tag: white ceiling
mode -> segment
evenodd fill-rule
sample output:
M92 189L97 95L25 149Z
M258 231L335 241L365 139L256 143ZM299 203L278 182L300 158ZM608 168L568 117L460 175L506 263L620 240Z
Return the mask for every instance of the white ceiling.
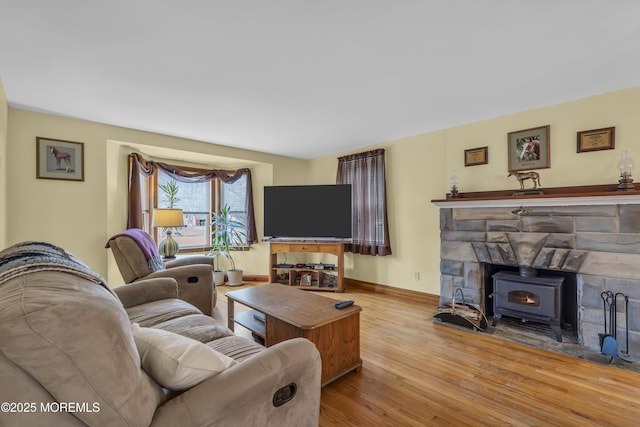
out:
M640 85L640 0L421 0L139 0L0 0L0 73L10 106L299 158L312 158L514 112Z

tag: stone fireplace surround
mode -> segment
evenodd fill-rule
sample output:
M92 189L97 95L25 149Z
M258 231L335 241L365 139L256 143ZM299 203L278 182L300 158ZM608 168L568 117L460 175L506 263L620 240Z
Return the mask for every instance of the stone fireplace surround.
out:
M636 358L640 355L640 195L635 192L626 196L603 197L538 198L524 199L432 201L440 209L441 255L440 301L450 300L454 287L462 288L467 302L472 302L486 312L484 263L516 267L522 266L553 271L572 272L576 274L577 290L577 335L579 344L594 350L599 350L598 333L603 332L603 311L600 293L605 290L625 293L629 298L629 353ZM618 307L618 342L621 349L625 348L623 307ZM522 216L515 214L521 206L529 213Z

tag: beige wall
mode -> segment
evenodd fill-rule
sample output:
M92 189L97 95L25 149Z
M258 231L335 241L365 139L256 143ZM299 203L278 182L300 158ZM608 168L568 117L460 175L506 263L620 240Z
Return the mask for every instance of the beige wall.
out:
M461 191L475 191L516 188L517 183L514 177L507 178L507 132L515 131L549 124L551 136L551 168L539 170L542 186L552 187L616 183L619 176L616 167L622 149L631 149L636 152L636 158L640 161L640 86L561 104L500 117L493 119L448 129L447 170L457 168L460 179ZM576 153L576 132L607 127L615 126L615 149L595 152ZM463 149L489 146L489 164L464 168Z
M439 284L439 211L428 202L432 199L440 198L444 189L441 178L447 174L445 162L437 160L446 158L447 135L444 130L377 145L369 148L385 148L389 228L393 255L384 257L377 257L349 254L345 254L345 276L354 279L417 291L437 294L440 287L432 286L435 281ZM311 181L318 183L335 183L338 154L313 160L311 170L313 174ZM339 154L347 154L366 150L366 148Z
M0 91L0 174L5 170L8 175L4 208L7 220L4 246L25 240L47 240L68 249L116 285L121 280L110 255L103 247L107 238L126 226L126 156L133 148L151 157L174 160L187 164L209 164L216 166L251 167L254 172L254 193L259 235L262 236L262 189L266 185L335 183L337 157L343 153L305 161L77 120L9 108L8 123L2 119L2 108L6 108L6 97ZM387 149L387 182L390 227L393 255L386 257L372 257L350 254L346 256L346 277L433 294L439 293L439 212L429 201L445 197L452 168L458 168L461 191L475 191L516 188L515 178L507 179L507 132L551 124L551 168L539 170L543 186L562 186L615 183L617 179L616 165L621 149L632 148L640 157L640 88L632 88L572 102L519 113L375 145ZM35 136L85 142L85 182L42 180L35 179ZM616 150L576 154L576 131L616 126ZM237 254L236 261L249 274L267 274L267 244L259 243L250 252ZM464 168L464 149L489 146L489 164ZM2 151L3 133L7 133L5 155ZM0 224L0 240L4 230Z
M128 129L10 108L8 118L8 158L12 159L7 168L11 183L7 191L8 220L7 245L27 240L42 240L52 242L74 253L94 270L106 277L112 285L121 284L122 280L109 252L103 247L108 237L124 229L126 224L127 153L136 150L154 158L176 161L183 164L241 167L250 167L253 172L254 201L256 205L258 234L262 237L262 194L264 185L306 183L305 161ZM85 182L36 179L35 162L36 136L83 142L85 149ZM252 250L235 255L236 263L248 274L266 274L268 262L266 243L258 243Z
M461 191L480 191L518 188L515 177L507 178L507 132L515 131L549 124L551 128L551 168L539 170L543 187L616 183L618 177L616 166L622 149L633 149L636 159L640 161L640 88L632 88L562 104L513 114L431 133L384 143L349 152L357 152L378 147L386 148L388 208L393 256L377 257L347 254L345 276L355 279L433 294L439 294L439 213L429 200L444 198L449 186L448 182L452 169L457 168ZM576 131L616 126L616 149L597 152L576 153ZM309 169L313 183L334 183L337 165L336 157L349 153L341 153L313 160ZM489 146L489 164L464 168L464 149Z
M7 188L8 184L7 173L7 139L8 117L8 105L1 77L0 79L0 248L4 248L6 246L7 236Z

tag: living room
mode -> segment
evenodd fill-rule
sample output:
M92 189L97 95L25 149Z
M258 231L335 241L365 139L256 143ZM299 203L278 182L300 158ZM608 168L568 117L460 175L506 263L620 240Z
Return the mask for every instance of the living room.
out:
M233 169L246 167L252 170L256 220L259 236L263 235L263 188L277 185L335 184L338 156L379 148L385 148L386 160L389 225L393 255L382 257L345 254L345 278L404 295L436 300L441 294L441 243L440 210L430 200L443 199L451 190L450 180L453 170L457 171L460 192L516 190L519 183L508 175L508 132L550 125L550 167L539 170L543 188L614 184L620 179L617 166L622 150L632 149L635 153L640 146L640 87L635 84L610 90L596 87L587 95L521 110L505 107L506 113L452 124L424 132L407 130L407 136L373 142L311 158L299 158L137 129L133 126L117 126L40 111L11 104L10 82L3 83L0 67L0 177L0 249L24 241L49 241L77 255L92 269L100 274L114 287L125 284L112 254L104 248L106 238L126 229L127 189L127 155L136 151L151 159L174 162L185 166ZM82 182L37 179L36 174L36 137L45 137L84 143L85 176ZM260 241L249 249L233 255L248 277L266 279L269 268L269 243ZM613 149L588 152L576 152L576 132L615 127L615 145ZM486 164L466 167L464 151L487 146L488 158Z
M617 163L622 149L635 147L640 134L635 118L640 109L640 88L636 87L482 121L375 145L386 149L389 226L394 254L388 257L370 257L347 255L344 276L366 282L435 295L440 293L440 230L438 209L429 201L443 198L449 190L449 179L453 169L457 169L460 180L459 187L465 192L515 189L517 182L506 174L506 133L544 123L551 123L551 168L540 172L544 187L584 186L617 182ZM104 249L105 238L126 228L127 155L134 150L161 159L179 159L185 163L220 165L253 168L254 206L262 207L263 187L271 185L334 184L338 156L367 148L308 160L303 160L250 151L7 107L4 96L6 157L12 160L1 165L8 178L4 184L6 222L2 234L6 244L29 240L49 240L75 253L81 253L85 262L111 282L120 284L121 278L113 260ZM35 179L36 136L84 142L86 177L83 183ZM575 133L581 130L611 126L616 126L616 149L589 153L575 153ZM267 275L268 262L267 243L261 241L246 252L238 253L237 260L248 275ZM490 160L487 165L464 168L463 150L477 146L489 146ZM256 219L259 236L262 231L262 211L256 207Z
M162 153L172 159L197 154L199 162L206 156L213 159L212 164L221 164L220 153L254 170L255 204L261 207L262 185L330 183L335 179L336 155L306 161L241 150L7 107L6 97L2 103L7 113L3 126L7 135L6 156L12 162L1 162L8 178L5 182L5 247L20 241L41 240L52 242L78 255L93 269L104 275L114 287L122 283L122 279L110 253L103 248L106 238L124 229L126 224L126 156L133 149L163 158ZM634 147L640 133L635 117L640 113L640 88L631 88L576 101L525 112L378 145L387 149L387 183L389 194L389 219L394 255L387 257L368 257L346 254L345 277L361 281L425 294L438 295L440 291L440 231L438 210L429 200L443 198L448 189L448 179L451 169L457 166L460 176L460 187L467 191L514 188L504 172L505 130L524 128L551 116L554 142L553 155L561 166L542 172L543 182L549 186L603 184L605 178L615 183L619 150L601 153L575 154L575 129L615 125L620 131L620 147ZM83 183L37 180L34 173L35 138L40 135L86 142L85 163L88 171ZM237 253L236 260L247 275L266 276L268 267L268 244L263 242L253 245L250 251ZM463 168L460 158L470 139L474 145L488 144L492 153L491 163L481 168ZM257 208L256 215L259 230L262 225L261 212ZM425 158L448 159L429 163L425 169ZM420 272L419 281L414 276L415 270Z

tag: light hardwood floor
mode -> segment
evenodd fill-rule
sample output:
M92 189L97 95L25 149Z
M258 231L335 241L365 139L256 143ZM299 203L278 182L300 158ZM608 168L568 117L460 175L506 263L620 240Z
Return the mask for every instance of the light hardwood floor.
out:
M338 300L352 299L363 308L361 315L361 354L363 365L361 372L348 374L324 387L322 391L320 426L482 426L636 426L640 425L640 374L520 345L483 334L432 322L437 307L422 302L354 289L341 294L321 293L327 297ZM226 321L226 300L224 293L237 288L218 287L218 301L215 316Z

